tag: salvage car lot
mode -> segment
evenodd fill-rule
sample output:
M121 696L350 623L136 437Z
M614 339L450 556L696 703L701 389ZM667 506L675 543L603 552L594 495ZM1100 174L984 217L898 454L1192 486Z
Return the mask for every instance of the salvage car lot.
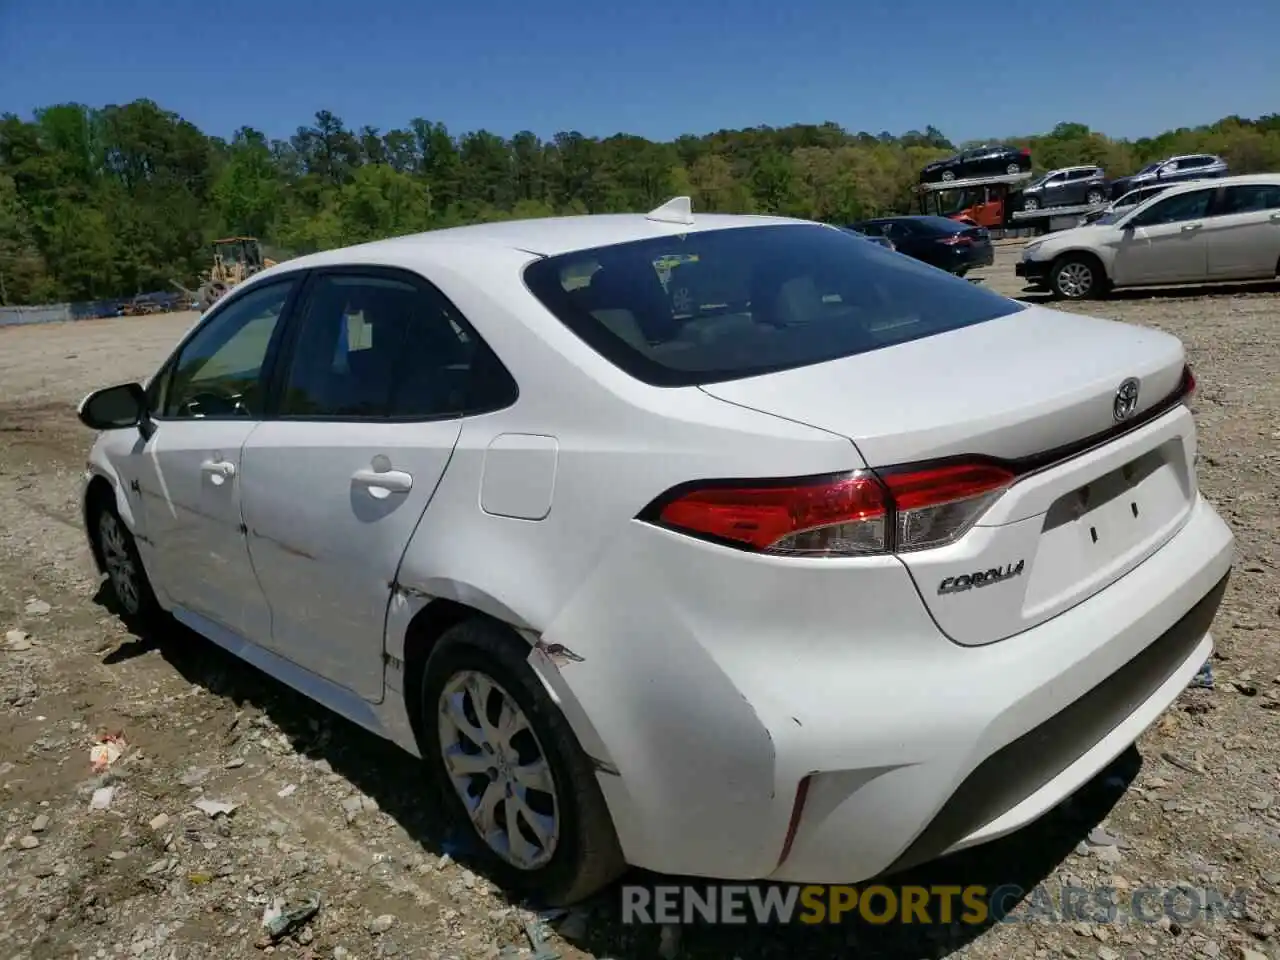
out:
M195 317L187 314L0 330L0 599L8 635L0 660L0 796L4 796L0 941L7 956L59 956L108 942L140 957L253 955L263 912L274 898L323 894L319 912L284 951L320 955L494 957L507 945L527 948L526 916L453 861L466 854L437 833L414 762L183 632L146 642L125 634L99 600L77 513L77 483L90 437L75 421L73 404L91 388L149 373ZM1192 692L1141 741L1142 769L1129 756L1070 808L1005 841L917 871L918 883L1047 885L1251 887L1250 915L1208 927L1013 924L992 929L843 926L755 934L735 928L685 930L680 947L691 957L830 956L856 944L858 956L1033 956L1037 950L1175 956L1254 949L1274 955L1279 853L1280 659L1277 655L1277 493L1280 489L1280 385L1276 381L1280 287L1274 285L1132 294L1070 308L1164 329L1183 338L1200 383L1201 485L1237 532L1240 559L1216 628L1218 689ZM606 895L590 914L575 913L556 948L565 956L654 956L658 933L620 929L615 896ZM123 731L128 746L103 777L94 780L88 756L98 731ZM1015 246L1000 248L995 266L976 275L1002 294L1018 295ZM191 805L200 798L237 804L231 816L212 817ZM1105 815L1107 842L1076 846Z

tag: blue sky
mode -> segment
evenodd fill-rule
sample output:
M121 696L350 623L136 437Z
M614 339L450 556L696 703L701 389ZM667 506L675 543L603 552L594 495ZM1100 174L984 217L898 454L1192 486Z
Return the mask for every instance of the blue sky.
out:
M73 100L97 106L150 97L214 135L227 136L244 123L284 137L327 107L350 126L400 127L416 116L445 122L454 134L481 127L506 136L525 128L544 136L571 128L595 136L624 131L655 138L762 124L834 121L852 130L903 132L932 123L955 141L1043 131L1064 120L1083 122L1112 135L1134 137L1205 123L1233 113L1248 116L1280 111L1280 0L1126 0L972 6L986 13L968 18L956 0L776 0L621 2L482 0L443 4L422 0L0 0L0 113ZM213 24L245 24L243 31L213 29Z

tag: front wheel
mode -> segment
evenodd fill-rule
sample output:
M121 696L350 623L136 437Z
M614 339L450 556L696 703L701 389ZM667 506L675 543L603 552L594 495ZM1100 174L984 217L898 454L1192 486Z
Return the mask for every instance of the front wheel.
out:
M1106 281L1096 263L1084 257L1066 257L1055 265L1051 273L1050 284L1052 292L1063 299L1072 300L1082 300L1099 296Z
M1006 170L1007 174L1011 175L1018 175L1021 171L1019 165L1016 163L1011 163L1007 165Z
M1029 197L1024 200L1024 211L1035 211L1039 209L1040 205L1039 200L1033 197Z
M161 610L146 573L134 538L117 511L114 505L102 502L95 509L93 517L93 534L96 551L110 583L123 620L131 627L143 627L152 625Z
M1086 197L1086 202L1091 205L1095 205L1103 202L1104 196L1101 190L1094 189L1089 191Z
M508 890L537 895L553 906L573 903L601 889L626 868L593 767L561 713L526 662L529 647L500 623L474 618L448 629L438 642L424 672L421 702L422 750L458 826L478 839L494 881Z
M946 170L941 175L941 180L943 181L950 182L956 180L956 173L950 170Z

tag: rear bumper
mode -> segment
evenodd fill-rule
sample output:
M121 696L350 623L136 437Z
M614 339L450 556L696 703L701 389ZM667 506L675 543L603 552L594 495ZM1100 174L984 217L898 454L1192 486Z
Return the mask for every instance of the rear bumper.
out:
M910 713L929 711L939 729L933 742L906 743L902 761L876 769L833 771L813 756L815 770L790 855L771 876L777 880L826 883L858 881L1003 836L1037 819L1074 792L1123 751L1174 701L1213 650L1209 627L1221 600L1231 564L1232 534L1208 504L1200 499L1186 526L1166 547L1122 580L1064 614L1026 633L986 648L969 649L945 667L923 672L914 690L899 698ZM845 716L845 730L880 731L887 738L919 724L919 716L890 712L877 717ZM974 698L963 710L928 704L944 686Z
M600 763L599 781L629 863L671 874L818 883L855 882L1009 833L1043 815L1121 753L1178 695L1212 650L1208 629L1232 561L1233 535L1207 502L1198 496L1181 529L1155 554L1110 586L1045 623L999 643L967 648L947 640L929 617L909 576L896 557L851 561L793 561L746 555L636 523L600 563L580 593L542 635L546 643L562 643L583 658L566 669L540 671L588 753ZM809 782L789 854L782 856L801 781Z
M1015 275L1026 280L1033 285L1047 285L1049 281L1050 263L1046 261L1020 260L1015 265Z

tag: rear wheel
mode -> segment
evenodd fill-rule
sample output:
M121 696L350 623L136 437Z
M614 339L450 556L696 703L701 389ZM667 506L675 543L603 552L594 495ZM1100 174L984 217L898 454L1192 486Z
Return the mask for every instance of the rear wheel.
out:
M1007 165L1006 170L1007 174L1012 175L1016 175L1020 173L1020 166L1016 163L1011 163Z
M1050 285L1054 294L1066 300L1085 300L1100 295L1105 284L1105 280L1097 264L1091 258L1076 256L1067 256L1056 263L1051 272Z
M1024 199L1024 210L1029 211L1037 211L1040 207L1040 203L1038 199L1033 197L1029 197Z
M956 175L954 171L948 170L941 173L941 180L948 182L956 180Z
M439 640L424 670L421 703L422 751L441 788L445 803L461 830L470 832L480 843L493 880L508 890L538 894L553 906L575 902L605 886L626 868L591 760L584 754L567 722L526 662L529 647L500 623L474 618L450 628Z
M1092 189L1087 193L1086 202L1091 205L1098 204L1104 201L1104 197L1103 192L1098 189Z

